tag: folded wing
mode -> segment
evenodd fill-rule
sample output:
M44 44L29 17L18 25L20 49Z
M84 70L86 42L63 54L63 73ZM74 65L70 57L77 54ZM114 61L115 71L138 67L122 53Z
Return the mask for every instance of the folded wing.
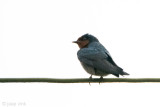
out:
M110 55L111 54L106 54L109 52L107 51L108 52L98 50L94 48L83 48L85 49L80 49L82 50L77 53L78 54L78 58L80 61L81 62L86 64L87 65L92 67L105 73L112 74L118 77L120 76L118 75L129 75L122 70L124 69L122 69L116 65L114 61L112 59Z

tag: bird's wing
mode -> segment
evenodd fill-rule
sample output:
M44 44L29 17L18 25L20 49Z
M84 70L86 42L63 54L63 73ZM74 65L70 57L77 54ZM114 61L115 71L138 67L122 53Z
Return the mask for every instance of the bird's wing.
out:
M120 68L114 65L116 63L112 62L113 63L109 62L108 58L110 58L112 57L105 52L106 51L101 51L97 50L94 48L83 48L85 49L81 49L78 53L78 58L80 61L81 62L89 66L93 67L106 73L112 74L118 76L120 74L119 71L120 70L121 70Z
M106 53L108 55L107 60L108 61L113 65L118 67L116 63L115 63L110 55Z
M108 61L115 66L117 66L118 67L114 61L113 60L110 54L106 48L100 43L99 42L95 42L91 44L94 48L95 46L95 49L97 49L101 51L105 54L106 57L107 55L107 61ZM91 48L90 47L90 49L91 49Z

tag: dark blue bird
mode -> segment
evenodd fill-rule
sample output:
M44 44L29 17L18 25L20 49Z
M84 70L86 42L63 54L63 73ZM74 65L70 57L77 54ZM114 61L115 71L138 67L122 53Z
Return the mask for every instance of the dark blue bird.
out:
M82 36L76 41L73 41L73 43L77 43L80 49L77 53L78 58L82 65L85 70L90 74L91 74L90 78L92 79L92 75L100 76L101 79L103 79L103 76L108 76L106 75L111 74L117 77L119 77L119 75L129 75L129 74L123 71L123 69L118 66L113 60L110 54L105 47L101 44L97 38L92 35L88 34L86 34Z

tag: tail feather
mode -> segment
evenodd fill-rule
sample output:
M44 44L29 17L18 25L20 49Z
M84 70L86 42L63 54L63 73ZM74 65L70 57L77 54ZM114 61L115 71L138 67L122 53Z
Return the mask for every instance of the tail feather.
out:
M126 71L125 73L121 67L120 70L121 68L120 75L124 76L122 75L129 75Z
M124 72L120 75L131 75L127 73L127 72L121 71Z
M119 75L123 75L121 76L126 75L131 75L126 72L124 72L122 68L118 67L120 69L117 70L118 72L114 74L113 75L117 77L119 77Z

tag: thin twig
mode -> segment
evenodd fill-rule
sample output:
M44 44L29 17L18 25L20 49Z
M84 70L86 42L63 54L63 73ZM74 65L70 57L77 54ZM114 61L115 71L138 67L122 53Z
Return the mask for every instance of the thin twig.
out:
M79 78L65 79L49 78L0 78L0 83L27 83L25 82L29 83L34 82L49 83L90 83L88 82L94 83L98 83L100 80L96 78L97 79L93 79L91 80L87 78L81 78L77 79ZM112 82L117 83L137 83L152 82L159 82L160 84L160 78L106 78L100 81L102 82L109 83L114 83Z

